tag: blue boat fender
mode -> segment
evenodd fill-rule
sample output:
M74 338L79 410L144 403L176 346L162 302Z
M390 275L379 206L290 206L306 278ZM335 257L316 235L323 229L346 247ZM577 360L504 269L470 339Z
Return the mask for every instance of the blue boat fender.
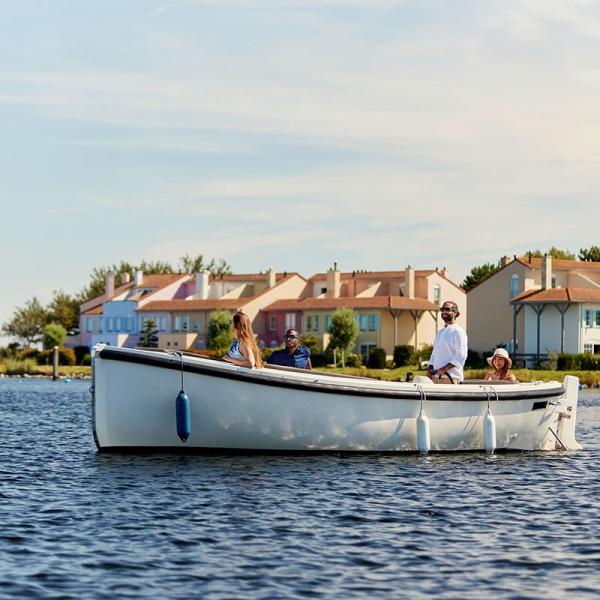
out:
M176 414L177 434L181 441L185 443L191 434L191 410L189 398L183 389L179 393L176 399Z

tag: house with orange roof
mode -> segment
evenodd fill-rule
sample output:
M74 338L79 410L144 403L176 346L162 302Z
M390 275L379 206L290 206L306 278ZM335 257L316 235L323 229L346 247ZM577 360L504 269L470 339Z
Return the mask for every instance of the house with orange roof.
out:
M468 320L469 346L480 352L489 351L501 345L507 348L515 358L532 365L552 353L600 353L600 263L574 260L557 260L547 255L542 258L528 257L501 258L501 269L468 292L469 315Z
M105 275L105 294L82 304L80 308L80 343L90 347L97 343L105 343L111 345L133 347L139 344L139 340L141 328L137 310L149 302L175 298L185 293L185 285L190 276L186 274L146 274L138 270L131 281L128 274L124 274L124 283L116 289L114 273L110 272ZM165 330L171 324L160 320L157 324Z
M250 318L259 343L264 344L264 315L262 311L264 307L284 298L297 298L306 286L306 279L297 273L277 273L269 268L265 274L245 274L211 276L207 270L197 274L189 280L185 297L161 300L154 300L138 307L137 311L140 316L141 329L146 321L164 322L169 325L164 329L159 328L158 343L160 348L183 349L195 348L201 349L206 347L206 334L210 314L216 310L227 310L233 314L236 310L243 310Z
M322 349L327 347L329 340L328 330L335 310L342 307L354 309L360 333L354 351L366 358L373 347L383 347L388 355L392 357L394 346L407 344L419 348L425 344L431 344L439 327L443 326L439 313L439 307L444 300L453 300L458 304L461 315L459 321L464 325L466 321L466 294L460 287L448 279L446 270L416 270L409 266L403 271L364 271L340 272L336 265L326 273L315 274L309 279L305 290L298 298L278 300L264 309L265 317L265 340L268 345L275 346L282 343L285 331L290 328L299 329L303 334L316 336Z

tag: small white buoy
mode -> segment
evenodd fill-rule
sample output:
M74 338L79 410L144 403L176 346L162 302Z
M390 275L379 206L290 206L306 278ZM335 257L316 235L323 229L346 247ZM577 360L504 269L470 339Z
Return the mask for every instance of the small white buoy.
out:
M429 420L425 413L424 414L423 404L421 404L420 412L417 418L417 443L418 449L421 454L427 454L430 449L430 437Z
M496 447L496 436L495 419L493 415L491 414L489 404L484 420L483 428L484 430L484 446L487 453L491 454L495 451Z

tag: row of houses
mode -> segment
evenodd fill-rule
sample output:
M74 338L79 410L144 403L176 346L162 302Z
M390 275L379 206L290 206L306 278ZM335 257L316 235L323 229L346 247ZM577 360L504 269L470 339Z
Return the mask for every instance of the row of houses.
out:
M525 361L539 360L551 352L600 352L600 263L520 257L501 258L501 269L467 293L450 279L446 269L415 269L410 266L398 271L364 271L342 272L335 265L325 273L318 273L307 279L298 273L276 272L270 268L264 273L213 276L208 271L192 274L146 274L138 271L132 279L124 273L121 286L115 287L115 274L107 273L104 294L81 305L80 344L91 346L96 343L133 347L139 344L140 334L148 320L155 322L159 348L201 349L206 347L206 334L210 315L214 310L244 311L252 320L254 330L262 346L279 346L288 327L317 338L322 349L328 345L330 320L337 308L348 307L355 311L359 334L354 351L366 357L373 347L383 347L390 356L395 345L406 344L419 348L432 343L436 332L442 325L439 308L444 300L456 301L461 314L457 322L467 329L470 348L480 352L489 351L501 345Z

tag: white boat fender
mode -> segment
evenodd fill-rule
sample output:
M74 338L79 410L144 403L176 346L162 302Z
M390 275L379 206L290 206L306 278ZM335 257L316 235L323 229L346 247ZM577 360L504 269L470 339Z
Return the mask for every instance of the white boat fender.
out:
M496 448L496 432L495 419L491 412L490 405L490 390L486 390L488 397L488 404L487 411L484 417L483 424L484 448L488 454L493 454Z
M421 386L418 386L418 390L421 397L421 402L420 411L416 421L417 429L417 446L420 453L424 455L430 451L431 446L429 420L424 410L425 393Z
M185 392L183 379L184 375L183 364L183 357L182 353L175 353L179 355L181 362L181 389L176 399L176 424L177 434L181 441L185 443L191 434L191 408L189 398Z

